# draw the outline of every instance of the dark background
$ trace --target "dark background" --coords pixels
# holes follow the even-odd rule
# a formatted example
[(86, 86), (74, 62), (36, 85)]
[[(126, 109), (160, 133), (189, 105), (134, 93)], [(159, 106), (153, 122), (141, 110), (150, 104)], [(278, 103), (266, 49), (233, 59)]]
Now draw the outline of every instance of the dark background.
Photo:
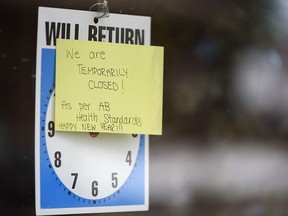
[[(109, 8), (111, 13), (152, 16), (152, 26), (151, 45), (165, 46), (163, 136), (150, 136), (150, 211), (135, 213), (121, 213), (121, 215), (174, 215), (221, 216), (230, 215), (237, 216), (288, 215), (288, 92), (287, 55), (288, 17), (287, 13), (288, 5), (285, 0), (175, 0), (109, 0)], [(3, 0), (0, 4), (0, 56), (1, 96), (2, 102), (0, 106), (0, 207), (1, 215), (34, 215), (35, 196), (34, 183), (34, 131), (36, 44), (38, 6), (44, 6), (83, 10), (88, 10), (95, 1), (33, 0), (20, 1), (12, 0)]]

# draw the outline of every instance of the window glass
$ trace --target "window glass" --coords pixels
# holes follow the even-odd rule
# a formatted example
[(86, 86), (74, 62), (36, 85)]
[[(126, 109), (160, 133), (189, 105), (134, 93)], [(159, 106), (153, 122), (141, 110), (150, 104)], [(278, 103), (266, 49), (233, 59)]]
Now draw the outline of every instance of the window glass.
[[(252, 1), (204, 0), (200, 1), (188, 0), (169, 1), (165, 0), (139, 1), (125, 0), (111, 1), (109, 7), (111, 13), (151, 16), (151, 45), (165, 46), (163, 124), (163, 136), (150, 136), (150, 208), (149, 212), (122, 213), (116, 215), (210, 215), (286, 215), (288, 211), (288, 171), (287, 167), (288, 161), (288, 74), (287, 67), (288, 17), (287, 13), (288, 3), (284, 0), (256, 0)], [(0, 158), (2, 191), (0, 197), (2, 215), (34, 215), (35, 196), (34, 181), (34, 132), (36, 45), (38, 7), (43, 6), (82, 10), (88, 10), (94, 1), (31, 1), (3, 0), (0, 4), (0, 53), (1, 77)]]

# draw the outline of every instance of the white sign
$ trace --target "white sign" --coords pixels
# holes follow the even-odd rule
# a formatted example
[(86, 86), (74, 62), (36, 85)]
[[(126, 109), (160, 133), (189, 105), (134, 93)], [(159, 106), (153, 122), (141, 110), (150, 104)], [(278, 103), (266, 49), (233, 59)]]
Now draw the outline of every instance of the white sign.
[(90, 40), (145, 45), (150, 45), (150, 17), (111, 14), (108, 18), (99, 19), (95, 24), (95, 12), (40, 7), (38, 19), (38, 34), (37, 51), (35, 129), (35, 153), (36, 215), (68, 214), (131, 211), (139, 211), (148, 210), (148, 135), (120, 134), (61, 132), (55, 131), (54, 115), (55, 77), (55, 52), (56, 38), (83, 40)]

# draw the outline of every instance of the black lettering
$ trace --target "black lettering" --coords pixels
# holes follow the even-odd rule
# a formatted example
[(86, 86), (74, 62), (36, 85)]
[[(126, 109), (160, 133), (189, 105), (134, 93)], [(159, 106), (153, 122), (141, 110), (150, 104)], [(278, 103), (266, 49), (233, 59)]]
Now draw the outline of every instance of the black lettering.
[(116, 28), (115, 37), (115, 43), (119, 43), (119, 28)]
[(52, 44), (52, 45), (56, 46), (56, 38), (59, 38), (60, 33), (61, 23), (57, 23), (57, 27), (56, 28), (56, 23), (54, 22), (53, 21), (50, 26), (49, 24), (50, 24), (49, 22), (45, 22), (46, 36), (46, 45), (49, 46)]
[(99, 32), (98, 39), (99, 41), (103, 41), (104, 40), (105, 41), (106, 34), (105, 36), (104, 31), (106, 28), (103, 26), (99, 26)]
[(121, 43), (124, 43), (125, 35), (125, 29), (123, 28), (121, 28)]
[[(49, 46), (56, 46), (56, 39), (59, 38), (66, 39), (70, 39), (71, 37), (71, 24), (69, 23), (57, 23), (53, 22), (49, 23), (50, 22), (45, 22), (46, 38), (46, 45)], [(79, 35), (79, 24), (75, 24), (75, 28), (74, 39), (78, 39)]]
[(65, 39), (66, 28), (66, 24), (64, 23), (62, 23), (61, 32), (61, 38), (64, 39)]
[(144, 34), (145, 34), (144, 30), (141, 30), (141, 33), (140, 30), (141, 29), (136, 29), (135, 32), (135, 44), (144, 45)]
[(125, 43), (128, 44), (134, 44), (133, 40), (134, 34), (133, 30), (132, 29), (128, 29), (127, 27), (126, 32), (126, 36), (125, 34), (126, 38)]
[(102, 89), (114, 91), (117, 91), (119, 88), (117, 84), (118, 83), (107, 81), (96, 81), (90, 80), (89, 79), (88, 84), (89, 89)]
[(97, 41), (97, 27), (92, 25), (89, 25), (88, 34), (88, 40), (91, 41)]
[(74, 57), (78, 59), (80, 58), (80, 55), (78, 51), (76, 51), (78, 50), (74, 51), (73, 47), (72, 50), (70, 50), (66, 49), (66, 58), (69, 58), (74, 59)]
[(115, 28), (113, 27), (107, 27), (108, 37), (108, 42), (112, 42), (113, 38), (112, 36), (114, 36), (112, 34)]
[(79, 24), (75, 24), (75, 30), (74, 39), (77, 40), (79, 39)]
[(68, 22), (66, 32), (66, 39), (70, 39), (70, 36), (71, 26)]

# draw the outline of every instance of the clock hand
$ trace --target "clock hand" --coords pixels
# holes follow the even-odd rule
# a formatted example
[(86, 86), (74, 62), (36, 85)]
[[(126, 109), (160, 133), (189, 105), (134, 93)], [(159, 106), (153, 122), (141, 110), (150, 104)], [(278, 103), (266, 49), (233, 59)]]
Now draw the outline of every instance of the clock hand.
[(89, 133), (92, 138), (96, 138), (99, 134), (99, 132), (89, 132)]

